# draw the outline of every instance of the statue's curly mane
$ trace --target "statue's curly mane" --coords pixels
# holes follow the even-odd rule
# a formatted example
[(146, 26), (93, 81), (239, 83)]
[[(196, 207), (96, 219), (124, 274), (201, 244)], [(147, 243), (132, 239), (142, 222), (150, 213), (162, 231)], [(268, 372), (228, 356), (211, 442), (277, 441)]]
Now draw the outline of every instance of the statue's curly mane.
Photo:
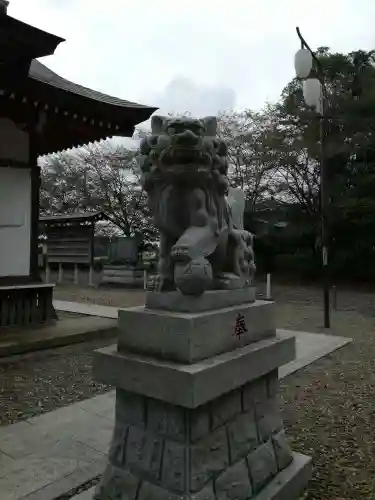
[[(226, 216), (224, 196), (228, 186), (226, 174), (227, 174), (226, 145), (215, 137), (217, 125), (216, 117), (208, 117), (201, 119), (188, 118), (152, 117), (152, 134), (141, 141), (140, 149), (141, 155), (139, 159), (142, 172), (142, 184), (149, 196), (151, 208), (157, 225), (165, 230), (171, 231), (175, 234), (189, 224), (188, 218), (183, 208), (188, 208), (187, 198), (190, 191), (199, 188), (206, 194), (205, 207), (208, 213), (221, 219)], [(222, 225), (222, 219), (218, 225)]]
[(226, 186), (227, 163), (226, 158), (227, 151), (225, 143), (215, 138), (217, 123), (213, 116), (202, 119), (157, 117), (152, 118), (152, 134), (141, 141), (140, 148), (141, 155), (140, 159), (143, 176), (142, 181), (147, 192), (153, 185), (163, 182), (169, 184), (187, 183), (193, 186), (202, 185), (210, 185), (211, 190), (217, 184), (219, 190)]

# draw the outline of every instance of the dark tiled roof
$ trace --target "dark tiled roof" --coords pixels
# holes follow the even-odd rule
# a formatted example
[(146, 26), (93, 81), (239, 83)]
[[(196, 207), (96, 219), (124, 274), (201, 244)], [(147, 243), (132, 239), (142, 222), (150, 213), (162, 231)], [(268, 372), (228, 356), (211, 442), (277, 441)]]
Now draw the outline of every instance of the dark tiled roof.
[(150, 114), (158, 109), (148, 106), (113, 97), (102, 93), (77, 84), (66, 79), (60, 76), (38, 61), (34, 59), (31, 64), (29, 73), (29, 77), (40, 82), (42, 82), (68, 92), (84, 97), (95, 100), (99, 102), (118, 107), (127, 108), (150, 110)]
[(2, 51), (7, 49), (8, 53), (21, 55), (22, 54), (28, 57), (42, 57), (53, 54), (59, 44), (65, 40), (62, 38), (46, 32), (12, 17), (0, 13), (0, 43)]
[(106, 216), (103, 211), (97, 211), (95, 212), (91, 212), (63, 214), (49, 215), (39, 217), (39, 221), (44, 224), (48, 223), (59, 222), (80, 222), (98, 220)]

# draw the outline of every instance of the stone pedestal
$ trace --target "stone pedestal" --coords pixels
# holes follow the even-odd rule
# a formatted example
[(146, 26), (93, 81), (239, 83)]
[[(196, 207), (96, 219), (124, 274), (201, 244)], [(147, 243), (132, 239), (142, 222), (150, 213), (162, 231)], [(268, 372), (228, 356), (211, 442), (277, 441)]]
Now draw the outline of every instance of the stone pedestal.
[(119, 346), (102, 349), (95, 354), (94, 373), (102, 382), (116, 386), (116, 417), (114, 434), (108, 457), (108, 465), (94, 496), (95, 500), (246, 500), (297, 499), (306, 484), (310, 474), (310, 458), (292, 452), (285, 437), (278, 399), (278, 368), (295, 358), (295, 338), (281, 339), (275, 334), (273, 303), (257, 301), (212, 311), (189, 313), (133, 308), (121, 312), (119, 322)]

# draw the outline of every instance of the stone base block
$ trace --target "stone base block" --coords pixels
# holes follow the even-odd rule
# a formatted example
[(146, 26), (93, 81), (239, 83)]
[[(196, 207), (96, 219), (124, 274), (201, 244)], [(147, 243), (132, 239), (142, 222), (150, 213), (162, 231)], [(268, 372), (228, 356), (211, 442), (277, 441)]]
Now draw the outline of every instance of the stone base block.
[(246, 287), (246, 288), (230, 290), (220, 290), (206, 291), (203, 295), (198, 297), (183, 295), (180, 291), (168, 292), (148, 292), (146, 296), (146, 308), (156, 310), (164, 310), (168, 311), (193, 313), (198, 312), (209, 311), (236, 306), (243, 304), (250, 303), (255, 301), (256, 293), (255, 287)]
[(306, 484), (309, 474), (309, 459), (292, 452), (285, 436), (277, 395), (278, 385), (277, 369), (266, 374), (194, 409), (185, 408), (119, 389), (116, 394), (116, 415), (114, 435), (108, 457), (108, 465), (94, 496), (96, 500), (118, 499), (137, 500), (180, 500), (184, 499), (205, 500), (295, 500)]
[(277, 337), (274, 325), (274, 303), (257, 301), (251, 304), (198, 313), (180, 313), (134, 308), (120, 312), (120, 345), (98, 350), (94, 358), (94, 376), (102, 382), (116, 387), (115, 427), (106, 470), (94, 496), (95, 500), (295, 500), (308, 479), (309, 459), (293, 453), (286, 438), (278, 400), (278, 368), (295, 359), (295, 337)]
[(312, 461), (311, 457), (297, 453), (293, 453), (293, 460), (289, 466), (278, 474), (259, 494), (255, 496), (253, 500), (298, 500), (306, 488), (312, 472)]
[(169, 312), (138, 307), (130, 308), (119, 311), (119, 352), (130, 351), (183, 363), (193, 363), (255, 342), (276, 335), (275, 316), (275, 303), (267, 301), (257, 301), (236, 306), (206, 312), (187, 313)]
[(283, 338), (275, 337), (254, 343), (194, 364), (182, 364), (124, 352), (117, 352), (116, 346), (112, 346), (95, 351), (93, 369), (95, 378), (106, 384), (149, 397), (154, 397), (163, 401), (189, 408), (195, 408), (250, 381), (262, 376), (295, 359), (295, 337)]

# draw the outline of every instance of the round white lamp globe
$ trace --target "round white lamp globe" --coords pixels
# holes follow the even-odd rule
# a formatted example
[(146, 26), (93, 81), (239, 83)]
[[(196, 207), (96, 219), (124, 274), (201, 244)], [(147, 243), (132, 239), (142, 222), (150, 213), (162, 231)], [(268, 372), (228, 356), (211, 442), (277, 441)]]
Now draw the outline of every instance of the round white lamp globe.
[(297, 77), (303, 79), (309, 76), (313, 66), (313, 60), (312, 55), (309, 50), (305, 49), (299, 49), (295, 55), (294, 62), (295, 70)]
[(307, 105), (315, 108), (318, 113), (322, 113), (322, 87), (321, 83), (318, 79), (314, 78), (309, 78), (303, 81), (303, 93), (304, 99)]

